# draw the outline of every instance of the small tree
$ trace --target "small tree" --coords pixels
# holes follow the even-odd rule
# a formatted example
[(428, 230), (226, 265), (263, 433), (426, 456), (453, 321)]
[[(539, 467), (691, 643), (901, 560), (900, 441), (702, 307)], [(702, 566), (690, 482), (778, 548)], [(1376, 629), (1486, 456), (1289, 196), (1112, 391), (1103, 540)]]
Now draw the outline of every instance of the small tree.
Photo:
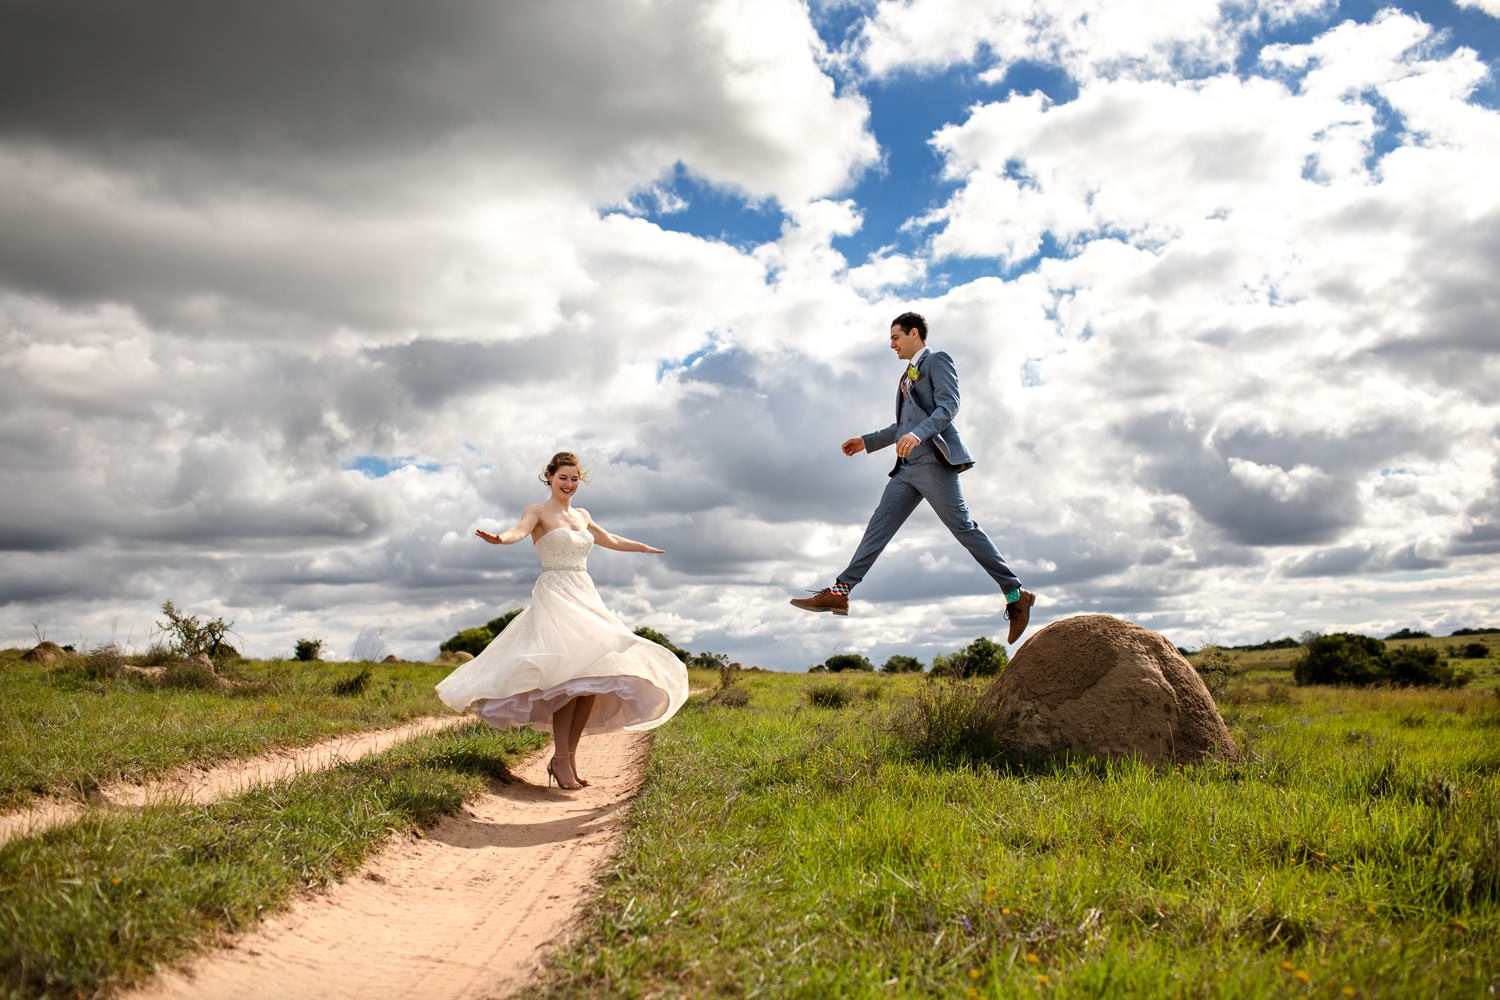
[(494, 638), (493, 633), (485, 626), (478, 626), (473, 628), (462, 630), (440, 645), (440, 651), (452, 653), (466, 652), (473, 656), (479, 655)]
[(1425, 631), (1415, 630), (1409, 627), (1405, 627), (1386, 636), (1386, 640), (1412, 639), (1419, 638), (1430, 638), (1431, 634)]
[(1234, 673), (1232, 657), (1220, 647), (1212, 644), (1206, 644), (1201, 649), (1192, 665), (1204, 683), (1210, 694), (1217, 702), (1227, 690), (1229, 681)]
[(162, 612), (166, 617), (166, 622), (156, 622), (156, 629), (171, 641), (173, 650), (181, 656), (190, 657), (202, 653), (212, 658), (229, 651), (230, 647), (223, 639), (232, 630), (232, 624), (219, 616), (204, 623), (199, 617), (179, 611), (170, 599), (162, 604)]
[(954, 653), (941, 655), (934, 658), (931, 673), (935, 676), (962, 678), (981, 676), (997, 676), (1002, 673), (1008, 663), (1008, 656), (1003, 646), (986, 637), (979, 637), (963, 649)]
[(922, 662), (913, 656), (902, 654), (891, 655), (880, 669), (883, 673), (898, 673), (921, 672), (924, 668)]
[(297, 639), (295, 645), (294, 655), (297, 661), (315, 661), (320, 660), (323, 640), (319, 639)]
[(707, 651), (702, 651), (693, 655), (686, 661), (689, 666), (701, 669), (719, 670), (727, 666), (730, 661), (727, 654)]
[(522, 608), (514, 608), (503, 615), (489, 621), (485, 626), (494, 637), (498, 637), (511, 622), (525, 610)]
[(825, 661), (824, 665), (829, 672), (842, 672), (847, 670), (862, 671), (873, 671), (874, 667), (870, 660), (861, 654), (844, 653), (831, 656)]
[(647, 626), (643, 626), (635, 629), (633, 634), (657, 643), (667, 649), (681, 661), (687, 663), (692, 655), (685, 649), (676, 645), (665, 635), (659, 631)]

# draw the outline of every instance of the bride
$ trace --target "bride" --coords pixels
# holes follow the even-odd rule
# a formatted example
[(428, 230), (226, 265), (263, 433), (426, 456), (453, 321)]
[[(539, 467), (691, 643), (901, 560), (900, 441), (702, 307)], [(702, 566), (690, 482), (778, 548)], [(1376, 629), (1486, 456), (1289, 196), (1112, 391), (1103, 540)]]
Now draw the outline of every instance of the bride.
[(663, 646), (635, 635), (605, 608), (586, 569), (587, 554), (594, 544), (619, 551), (661, 554), (663, 550), (604, 531), (584, 509), (571, 505), (577, 490), (587, 477), (575, 454), (562, 451), (554, 456), (540, 477), (551, 489), (548, 501), (527, 506), (515, 525), (499, 535), (478, 529), (474, 534), (490, 544), (509, 545), (530, 536), (540, 557), (542, 570), (534, 586), (531, 606), (515, 618), (476, 658), (462, 665), (437, 685), (438, 696), (455, 711), (475, 710), (479, 717), (496, 728), (529, 724), (554, 732), (554, 756), (548, 765), (549, 783), (554, 777), (563, 789), (577, 789), (589, 783), (578, 776), (574, 758), (582, 733), (620, 729), (647, 730), (663, 724), (682, 706), (687, 696), (687, 673), (681, 662)]

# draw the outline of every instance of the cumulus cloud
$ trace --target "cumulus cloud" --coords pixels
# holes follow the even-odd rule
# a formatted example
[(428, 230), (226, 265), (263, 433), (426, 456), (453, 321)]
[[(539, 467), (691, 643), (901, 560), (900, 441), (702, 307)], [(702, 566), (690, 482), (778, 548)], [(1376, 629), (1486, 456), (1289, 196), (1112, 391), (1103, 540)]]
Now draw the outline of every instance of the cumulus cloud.
[[(1170, 19), (1116, 4), (882, 2), (830, 53), (800, 4), (621, 3), (580, 15), (570, 6), (444, 2), (414, 14), (383, 5), (97, 8), (70, 2), (22, 6), (0, 40), (0, 371), (14, 389), (0, 404), (0, 629), (16, 643), (37, 620), (63, 641), (144, 640), (161, 599), (233, 619), (249, 652), (284, 655), (298, 636), (322, 635), (338, 653), (374, 623), (398, 653), (429, 656), (440, 638), (526, 602), (536, 565), (528, 549), (477, 544), (472, 528), (505, 526), (542, 491), (535, 474), (554, 449), (578, 449), (594, 472), (579, 501), (606, 527), (665, 547), (661, 558), (597, 552), (594, 573), (621, 617), (748, 662), (802, 668), (839, 651), (930, 656), (1001, 628), (994, 587), (921, 509), (863, 585), (850, 622), (790, 614), (784, 602), (799, 588), (824, 586), (847, 559), (884, 483), (890, 454), (845, 459), (838, 442), (890, 420), (895, 372), (885, 328), (906, 307), (923, 310), (963, 376), (962, 427), (980, 462), (963, 478), (973, 512), (1042, 601), (1040, 619), (1084, 610), (1132, 615), (1184, 642), (1264, 638), (1305, 628), (1493, 620), (1500, 482), (1494, 461), (1500, 205), (1489, 177), (1500, 154), (1500, 115), (1477, 99), (1486, 59), (1398, 11), (1249, 52), (1258, 32), (1328, 14), (1323, 2), (1191, 3)], [(976, 69), (975, 103), (930, 137), (942, 171), (936, 200), (908, 205), (907, 241), (854, 260), (840, 248), (866, 224), (854, 183), (880, 159), (869, 104), (903, 74), (965, 64)], [(668, 179), (683, 175), (782, 219), (778, 235), (738, 245), (663, 228), (694, 206)], [(1078, 86), (1068, 101), (990, 90), (1022, 62), (1059, 66)], [(972, 276), (948, 287), (936, 275), (957, 261)]]

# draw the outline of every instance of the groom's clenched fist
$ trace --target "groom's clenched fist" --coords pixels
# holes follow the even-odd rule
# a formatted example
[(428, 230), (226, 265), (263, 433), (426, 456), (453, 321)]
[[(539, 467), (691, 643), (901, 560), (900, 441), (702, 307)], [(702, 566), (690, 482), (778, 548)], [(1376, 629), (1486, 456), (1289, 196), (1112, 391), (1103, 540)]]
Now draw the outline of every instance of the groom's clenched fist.
[(865, 444), (862, 437), (852, 437), (844, 442), (841, 447), (843, 452), (846, 456), (852, 456), (860, 452), (865, 450)]

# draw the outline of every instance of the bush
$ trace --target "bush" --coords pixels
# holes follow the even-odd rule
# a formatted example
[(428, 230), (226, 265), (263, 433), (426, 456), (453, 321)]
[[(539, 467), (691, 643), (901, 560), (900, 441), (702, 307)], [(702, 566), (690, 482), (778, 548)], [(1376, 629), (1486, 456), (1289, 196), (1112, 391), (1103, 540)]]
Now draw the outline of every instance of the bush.
[(298, 639), (295, 644), (294, 655), (296, 660), (306, 662), (320, 660), (323, 641), (320, 639)]
[(1409, 628), (1403, 628), (1386, 636), (1386, 640), (1414, 639), (1419, 638), (1431, 638), (1431, 634), (1425, 631), (1415, 630)]
[(487, 626), (479, 626), (468, 629), (462, 630), (440, 645), (440, 651), (447, 653), (454, 653), (463, 652), (475, 657), (482, 652), (493, 639), (494, 635)]
[(1385, 654), (1383, 662), (1387, 682), (1400, 687), (1424, 686), (1459, 687), (1467, 683), (1469, 676), (1457, 674), (1451, 665), (1440, 661), (1437, 650), (1408, 647)]
[(158, 631), (169, 638), (176, 653), (184, 657), (190, 657), (202, 653), (214, 659), (235, 651), (224, 642), (226, 634), (232, 632), (232, 623), (218, 617), (205, 622), (194, 616), (179, 611), (170, 599), (162, 604), (162, 611), (167, 620), (156, 624)]
[(1389, 684), (1400, 687), (1419, 686), (1459, 687), (1469, 682), (1469, 675), (1455, 672), (1451, 665), (1441, 661), (1436, 649), (1409, 647), (1388, 651), (1380, 640), (1352, 633), (1336, 633), (1312, 639), (1306, 654), (1294, 666), (1294, 679), (1298, 685), (1319, 684), (1358, 686)]
[(824, 665), (829, 672), (858, 671), (873, 671), (874, 667), (870, 660), (861, 654), (844, 653), (831, 656), (825, 661)]
[(81, 659), (80, 665), (83, 673), (90, 678), (106, 680), (115, 678), (126, 664), (126, 659), (115, 644), (104, 644), (96, 647)]
[(998, 700), (984, 698), (985, 685), (952, 678), (944, 678), (927, 684), (914, 696), (903, 701), (889, 719), (888, 728), (899, 752), (911, 758), (945, 766), (954, 766), (1000, 759), (1004, 753), (996, 720), (1000, 707)]
[(898, 654), (890, 657), (881, 668), (881, 672), (894, 673), (901, 673), (922, 672), (924, 668), (920, 660), (910, 655)]
[(639, 637), (647, 639), (660, 645), (667, 649), (681, 661), (686, 664), (692, 655), (685, 649), (676, 645), (666, 635), (650, 627), (643, 626), (635, 629), (634, 634)]
[(806, 696), (809, 703), (815, 707), (836, 709), (843, 708), (851, 702), (852, 697), (848, 688), (842, 684), (830, 682), (823, 682), (811, 686), (807, 689)]
[(202, 660), (189, 658), (174, 660), (164, 665), (164, 673), (159, 683), (164, 687), (191, 689), (216, 689), (222, 686), (222, 682), (211, 666)]
[(366, 689), (372, 676), (371, 667), (366, 666), (351, 676), (336, 682), (332, 688), (333, 694), (340, 696), (356, 696), (362, 694)]
[(1192, 664), (1216, 703), (1221, 700), (1234, 673), (1232, 658), (1221, 648), (1212, 644), (1206, 644), (1200, 650)]
[(1363, 686), (1379, 682), (1383, 675), (1382, 658), (1384, 644), (1379, 640), (1359, 634), (1343, 632), (1313, 637), (1306, 644), (1307, 652), (1294, 664), (1293, 675), (1297, 685), (1317, 684)]
[(958, 652), (934, 657), (931, 673), (935, 676), (953, 677), (958, 679), (980, 676), (999, 676), (1008, 664), (1008, 656), (1003, 646), (986, 637), (980, 637)]
[(1469, 659), (1484, 659), (1489, 655), (1487, 647), (1481, 643), (1470, 643), (1465, 645), (1459, 653), (1462, 658)]

